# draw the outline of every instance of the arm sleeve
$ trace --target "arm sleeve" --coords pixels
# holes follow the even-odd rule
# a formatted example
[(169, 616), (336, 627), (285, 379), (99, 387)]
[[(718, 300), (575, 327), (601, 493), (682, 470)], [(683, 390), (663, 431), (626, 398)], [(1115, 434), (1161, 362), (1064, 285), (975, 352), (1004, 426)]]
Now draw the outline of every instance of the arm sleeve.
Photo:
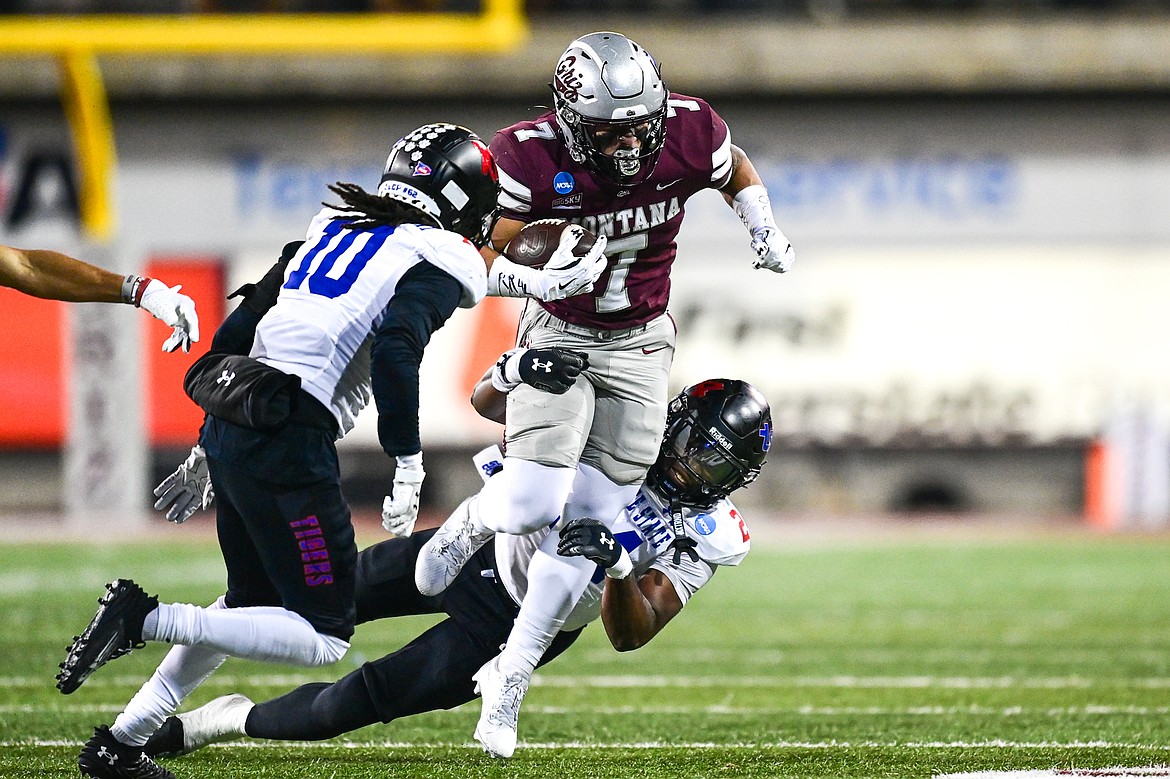
[(249, 354), (254, 341), (256, 328), (262, 316), (244, 305), (240, 305), (228, 316), (216, 331), (212, 341), (210, 351), (216, 353), (224, 353), (245, 355)]
[(463, 290), (459, 282), (449, 274), (426, 262), (421, 262), (406, 273), (399, 282), (381, 323), (375, 332), (371, 352), (371, 377), (373, 394), (378, 413), (378, 436), (382, 447), (391, 458), (421, 452), (418, 424), (419, 394), (419, 369), (425, 348), (432, 334), (444, 324), (458, 306)]
[(210, 351), (234, 354), (249, 354), (254, 340), (255, 330), (264, 314), (275, 304), (287, 265), (305, 241), (293, 241), (284, 246), (280, 257), (258, 283), (244, 285), (230, 295), (229, 299), (240, 295), (244, 300), (224, 321), (214, 335)]

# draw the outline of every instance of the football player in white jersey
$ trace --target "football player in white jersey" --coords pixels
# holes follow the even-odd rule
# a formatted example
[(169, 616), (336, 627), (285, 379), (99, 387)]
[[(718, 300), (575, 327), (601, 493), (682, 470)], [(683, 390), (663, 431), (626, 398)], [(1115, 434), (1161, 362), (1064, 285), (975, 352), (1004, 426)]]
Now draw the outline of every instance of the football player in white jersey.
[[(348, 506), (342, 496), (335, 443), (373, 396), (379, 413), (378, 428), (382, 448), (396, 460), (393, 489), (384, 506), (384, 523), (390, 531), (408, 535), (417, 516), (419, 491), (424, 475), (418, 428), (418, 369), (428, 339), (460, 307), (473, 307), (489, 290), (489, 270), (479, 251), (495, 218), (498, 175), (488, 147), (471, 131), (453, 124), (429, 124), (412, 131), (393, 145), (376, 194), (343, 182), (330, 188), (343, 204), (325, 207), (311, 222), (305, 240), (288, 260), (274, 304), (257, 319), (249, 355), (262, 370), (298, 382), (288, 421), (275, 430), (251, 427), (208, 413), (201, 432), (199, 458), (217, 493), (217, 531), (228, 574), (227, 592), (209, 608), (160, 602), (128, 579), (111, 582), (94, 618), (69, 649), (56, 684), (63, 693), (73, 693), (95, 670), (151, 640), (176, 645), (111, 726), (99, 726), (77, 758), (83, 775), (108, 779), (173, 777), (143, 753), (143, 743), (192, 691), (229, 656), (307, 666), (335, 663), (347, 652), (355, 618), (354, 587), (357, 552)], [(575, 267), (569, 273), (539, 272), (562, 295), (593, 282)], [(226, 371), (219, 379), (229, 386), (237, 377)]]
[[(356, 597), (358, 622), (415, 614), (445, 613), (449, 616), (394, 653), (368, 663), (336, 682), (306, 684), (278, 698), (257, 704), (240, 694), (224, 696), (194, 710), (170, 718), (144, 748), (151, 756), (177, 756), (214, 742), (242, 736), (281, 740), (314, 740), (330, 738), (367, 725), (467, 703), (475, 697), (473, 674), (494, 656), (508, 634), (528, 585), (528, 566), (538, 546), (549, 543), (564, 557), (584, 557), (596, 565), (592, 582), (541, 660), (542, 665), (567, 649), (586, 624), (600, 616), (613, 646), (619, 651), (633, 650), (649, 642), (724, 565), (739, 565), (750, 549), (749, 529), (727, 495), (756, 478), (766, 455), (771, 433), (769, 406), (760, 392), (744, 381), (715, 379), (687, 388), (671, 402), (669, 419), (658, 458), (632, 504), (609, 526), (583, 517), (558, 531), (546, 528), (528, 536), (500, 534), (476, 553), (447, 589), (437, 596), (420, 595), (413, 579), (418, 552), (434, 533), (433, 529), (370, 546), (359, 554)], [(570, 352), (559, 350), (541, 356), (556, 375), (544, 389), (563, 393), (581, 367)], [(486, 379), (477, 387), (475, 401), (482, 414), (498, 401), (497, 392)], [(512, 701), (513, 719), (502, 724), (516, 733), (516, 714), (526, 686), (518, 681), (502, 693)], [(697, 559), (673, 554), (670, 546), (680, 531), (697, 553)], [(486, 478), (502, 465), (497, 455), (477, 462)], [(681, 502), (681, 526), (674, 523), (668, 506)]]

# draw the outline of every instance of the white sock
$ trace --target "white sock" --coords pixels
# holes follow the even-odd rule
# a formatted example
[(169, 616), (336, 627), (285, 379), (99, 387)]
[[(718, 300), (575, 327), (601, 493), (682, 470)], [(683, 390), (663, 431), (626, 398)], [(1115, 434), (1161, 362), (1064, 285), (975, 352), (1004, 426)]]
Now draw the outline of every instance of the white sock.
[(614, 482), (598, 468), (581, 462), (578, 467), (571, 492), (564, 510), (565, 522), (579, 518), (597, 519), (611, 528), (615, 519), (636, 497), (641, 484), (622, 485)]
[(581, 557), (562, 557), (556, 553), (558, 537), (555, 532), (546, 537), (534, 555), (528, 569), (528, 588), (518, 616), (499, 657), (499, 668), (505, 674), (517, 672), (529, 678), (588, 584), (597, 567), (595, 563)]
[[(183, 700), (214, 672), (224, 661), (228, 655), (210, 648), (197, 646), (175, 646), (166, 655), (150, 679), (142, 686), (115, 720), (110, 729), (113, 736), (123, 744), (141, 746), (181, 704)], [(207, 608), (212, 610), (225, 608), (222, 596)], [(158, 615), (157, 608), (151, 615)]]
[(518, 458), (506, 457), (502, 471), (491, 478), (480, 491), (477, 509), (479, 522), (486, 528), (496, 532), (519, 535), (548, 526), (560, 516), (570, 492), (577, 469), (547, 466)]
[(296, 613), (280, 607), (248, 607), (225, 609), (208, 609), (186, 604), (160, 604), (156, 640), (174, 644), (205, 647), (231, 656), (261, 661), (313, 667), (336, 662), (344, 655), (350, 644), (336, 637), (318, 633), (308, 621)]

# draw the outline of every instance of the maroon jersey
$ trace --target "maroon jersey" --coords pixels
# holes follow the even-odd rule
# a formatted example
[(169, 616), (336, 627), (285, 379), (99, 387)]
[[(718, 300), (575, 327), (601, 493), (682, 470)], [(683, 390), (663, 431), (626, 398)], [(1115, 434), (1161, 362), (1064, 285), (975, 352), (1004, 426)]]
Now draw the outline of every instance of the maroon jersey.
[(677, 253), (676, 241), (687, 200), (702, 189), (723, 187), (731, 175), (730, 134), (725, 121), (702, 99), (673, 94), (669, 97), (664, 146), (651, 176), (639, 185), (622, 187), (597, 176), (571, 158), (551, 111), (532, 121), (523, 121), (497, 132), (489, 146), (499, 168), (501, 188), (500, 205), (504, 216), (527, 222), (543, 218), (563, 218), (607, 237), (607, 267), (590, 293), (541, 304), (554, 315), (570, 323), (604, 329), (621, 329), (648, 322), (666, 311), (670, 290), (670, 270)]

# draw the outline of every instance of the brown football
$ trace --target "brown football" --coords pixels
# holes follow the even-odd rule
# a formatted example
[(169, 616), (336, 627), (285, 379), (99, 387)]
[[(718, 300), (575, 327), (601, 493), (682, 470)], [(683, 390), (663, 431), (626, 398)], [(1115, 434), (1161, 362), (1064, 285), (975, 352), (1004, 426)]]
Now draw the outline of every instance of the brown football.
[(595, 235), (588, 230), (560, 219), (540, 219), (527, 224), (505, 246), (502, 253), (510, 260), (520, 265), (535, 268), (541, 268), (547, 263), (559, 246), (562, 235), (567, 229), (581, 235), (573, 251), (575, 256), (581, 257), (588, 253), (596, 241)]

